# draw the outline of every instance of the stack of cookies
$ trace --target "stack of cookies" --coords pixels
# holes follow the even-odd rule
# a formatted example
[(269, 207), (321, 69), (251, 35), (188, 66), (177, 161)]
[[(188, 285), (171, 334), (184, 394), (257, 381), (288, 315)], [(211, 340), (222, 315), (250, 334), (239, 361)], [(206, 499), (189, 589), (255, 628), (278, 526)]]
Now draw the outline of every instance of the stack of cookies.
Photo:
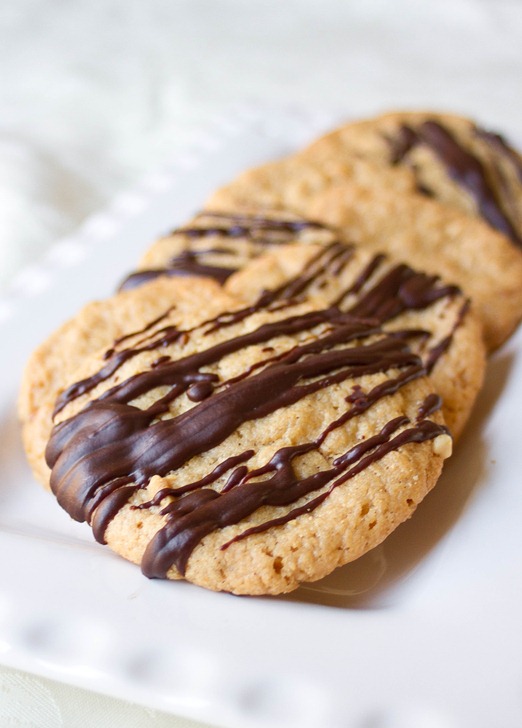
[(512, 334), (522, 316), (522, 157), (502, 138), (461, 117), (432, 113), (398, 113), (347, 124), (291, 156), (247, 171), (213, 194), (201, 213), (150, 247), (113, 297), (89, 304), (36, 349), (26, 368), (20, 399), (24, 443), (32, 470), (74, 520), (89, 522), (96, 538), (155, 578), (184, 579), (208, 588), (240, 594), (279, 594), (320, 578), (379, 544), (406, 518), (433, 487), (464, 428), (483, 381), (486, 357)]

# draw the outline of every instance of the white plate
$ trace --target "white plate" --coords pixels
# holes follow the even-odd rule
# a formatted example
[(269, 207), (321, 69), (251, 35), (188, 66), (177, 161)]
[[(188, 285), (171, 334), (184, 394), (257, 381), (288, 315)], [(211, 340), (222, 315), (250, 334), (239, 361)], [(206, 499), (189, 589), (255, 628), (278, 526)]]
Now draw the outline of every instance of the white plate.
[(186, 156), (145, 182), (141, 189), (120, 199), (112, 210), (88, 222), (75, 236), (58, 244), (41, 265), (20, 276), (10, 299), (0, 302), (2, 365), (0, 384), (0, 660), (5, 664), (138, 703), (231, 728), (316, 728), (519, 728), (522, 711), (522, 485), (520, 406), (522, 399), (522, 331), (493, 359), (472, 423), (439, 484), (410, 521), (402, 526), (378, 549), (317, 584), (281, 598), (243, 598), (211, 593), (190, 585), (146, 580), (138, 570), (93, 541), (89, 527), (73, 522), (32, 479), (21, 450), (15, 403), (21, 368), (33, 346), (88, 299), (109, 295), (149, 242), (196, 211), (213, 188), (242, 169), (293, 149), (332, 120), (275, 111), (258, 114), (242, 109), (227, 117)]

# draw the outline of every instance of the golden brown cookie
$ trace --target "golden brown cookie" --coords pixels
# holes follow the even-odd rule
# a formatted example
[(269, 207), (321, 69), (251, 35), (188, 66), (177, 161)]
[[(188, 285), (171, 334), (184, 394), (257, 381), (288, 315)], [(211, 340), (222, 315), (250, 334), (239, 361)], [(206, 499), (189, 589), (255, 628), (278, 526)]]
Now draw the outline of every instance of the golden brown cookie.
[[(149, 577), (183, 578), (209, 588), (243, 594), (275, 594), (292, 590), (304, 581), (316, 580), (375, 546), (411, 513), (436, 482), (444, 459), (451, 453), (451, 441), (437, 409), (438, 401), (420, 361), (401, 336), (383, 332), (375, 320), (360, 319), (313, 299), (288, 300), (271, 291), (245, 307), (218, 290), (205, 307), (184, 282), (174, 279), (176, 305), (160, 319), (84, 362), (75, 375), (77, 382), (65, 390), (57, 402), (56, 423), (46, 452), (52, 470), (51, 487), (62, 507), (75, 519), (90, 522), (97, 538), (131, 561), (138, 562)], [(152, 284), (129, 292), (138, 310), (154, 292)]]
[(336, 242), (326, 246), (289, 244), (264, 255), (228, 279), (225, 289), (248, 302), (256, 299), (260, 290), (275, 291), (282, 299), (305, 295), (309, 297), (318, 296), (325, 301), (355, 315), (377, 319), (384, 329), (406, 336), (414, 351), (421, 357), (432, 380), (435, 391), (443, 398), (442, 413), (455, 440), (460, 436), (483, 382), (486, 356), (481, 327), (466, 298), (458, 288), (439, 279), (368, 249)]
[[(302, 155), (321, 166), (333, 160), (338, 164), (353, 164), (353, 158), (370, 162), (386, 172), (389, 188), (400, 194), (404, 189), (404, 173), (409, 173), (412, 187), (422, 194), (474, 216), (479, 216), (490, 226), (503, 234), (517, 246), (522, 248), (522, 156), (510, 143), (501, 136), (479, 126), (468, 118), (451, 114), (423, 111), (390, 113), (345, 125), (327, 134), (310, 145)], [(389, 173), (393, 169), (398, 173), (396, 185)]]

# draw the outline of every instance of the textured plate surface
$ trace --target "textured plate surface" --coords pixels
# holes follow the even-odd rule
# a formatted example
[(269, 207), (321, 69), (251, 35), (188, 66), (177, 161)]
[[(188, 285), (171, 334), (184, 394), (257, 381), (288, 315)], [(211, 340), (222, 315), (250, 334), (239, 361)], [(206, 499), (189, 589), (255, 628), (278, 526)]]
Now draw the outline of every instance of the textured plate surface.
[(14, 407), (21, 371), (29, 352), (50, 331), (88, 300), (108, 295), (133, 266), (145, 245), (195, 212), (213, 188), (241, 170), (292, 150), (335, 121), (298, 113), (239, 109), (220, 121), (193, 149), (114, 204), (112, 209), (88, 221), (76, 235), (57, 244), (42, 263), (18, 276), (9, 296), (0, 301), (2, 375), (0, 382), (0, 546), (2, 576), (0, 586), (0, 662), (11, 666), (185, 716), (236, 728), (470, 728), (519, 728), (522, 708), (522, 631), (519, 624), (522, 607), (522, 459), (520, 415), (522, 396), (522, 330), (490, 361), (487, 382), (468, 429), (439, 484), (410, 520), (377, 549), (322, 581), (282, 598), (242, 598), (210, 593), (187, 584), (149, 581), (138, 570), (94, 542), (89, 527), (73, 522), (33, 480), (24, 459)]

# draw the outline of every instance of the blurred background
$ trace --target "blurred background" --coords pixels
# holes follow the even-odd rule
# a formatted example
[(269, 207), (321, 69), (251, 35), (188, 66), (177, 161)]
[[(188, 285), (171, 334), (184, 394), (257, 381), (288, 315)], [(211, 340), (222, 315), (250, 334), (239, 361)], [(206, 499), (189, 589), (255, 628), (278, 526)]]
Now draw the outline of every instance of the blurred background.
[(514, 0), (284, 0), (3, 0), (0, 9), (0, 291), (8, 286), (15, 272), (28, 261), (36, 261), (48, 244), (74, 230), (82, 220), (184, 148), (195, 133), (236, 102), (340, 111), (350, 118), (399, 107), (448, 109), (478, 117), (487, 125), (521, 138), (522, 2)]
[[(398, 108), (429, 108), (467, 114), (522, 145), (522, 1), (516, 0), (174, 0), (3, 0), (0, 6), (0, 298), (24, 266), (38, 261), (50, 244), (73, 232), (85, 219), (187, 147), (216, 116), (231, 113), (234, 104), (248, 103), (257, 108), (319, 110), (352, 118)], [(196, 724), (61, 686), (10, 670), (0, 670), (0, 716), (3, 725), (19, 725), (25, 728), (186, 727)]]

